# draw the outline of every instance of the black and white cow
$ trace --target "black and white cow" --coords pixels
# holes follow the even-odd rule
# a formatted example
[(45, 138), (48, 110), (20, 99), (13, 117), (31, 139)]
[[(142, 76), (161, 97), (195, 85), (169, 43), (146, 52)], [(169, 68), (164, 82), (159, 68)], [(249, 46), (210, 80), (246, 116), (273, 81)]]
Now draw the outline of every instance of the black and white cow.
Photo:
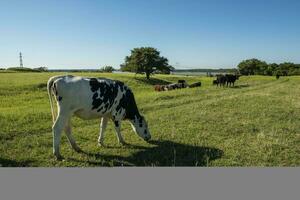
[[(53, 119), (53, 152), (58, 160), (62, 159), (59, 149), (62, 131), (64, 130), (71, 145), (75, 151), (80, 152), (81, 150), (77, 145), (72, 135), (70, 120), (73, 115), (75, 115), (83, 119), (90, 119), (101, 118), (100, 132), (98, 141), (100, 145), (104, 146), (104, 132), (107, 125), (108, 119), (113, 119), (118, 140), (122, 144), (126, 144), (120, 132), (121, 126), (121, 120), (128, 119), (131, 123), (133, 130), (142, 138), (147, 141), (151, 138), (147, 123), (143, 116), (139, 112), (131, 89), (119, 81), (102, 78), (86, 78), (74, 76), (56, 76), (50, 78), (47, 85)], [(56, 97), (58, 113), (56, 118), (53, 105), (52, 94)]]

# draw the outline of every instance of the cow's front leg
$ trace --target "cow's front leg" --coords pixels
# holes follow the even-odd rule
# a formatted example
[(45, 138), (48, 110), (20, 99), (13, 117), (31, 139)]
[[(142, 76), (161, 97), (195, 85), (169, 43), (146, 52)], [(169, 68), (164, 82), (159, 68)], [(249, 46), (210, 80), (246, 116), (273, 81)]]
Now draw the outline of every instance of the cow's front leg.
[(98, 142), (99, 145), (104, 147), (105, 146), (104, 143), (104, 133), (107, 126), (108, 118), (106, 117), (102, 117), (101, 120), (100, 127), (100, 131), (99, 135)]
[(116, 133), (117, 134), (118, 142), (123, 145), (127, 145), (126, 144), (121, 134), (121, 122), (120, 120), (116, 120), (114, 121)]

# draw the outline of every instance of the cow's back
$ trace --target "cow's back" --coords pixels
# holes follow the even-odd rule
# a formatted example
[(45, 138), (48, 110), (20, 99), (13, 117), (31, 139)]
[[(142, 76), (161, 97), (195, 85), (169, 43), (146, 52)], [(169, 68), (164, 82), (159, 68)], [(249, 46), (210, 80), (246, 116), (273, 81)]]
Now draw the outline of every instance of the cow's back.
[(72, 109), (85, 108), (86, 108), (90, 107), (92, 95), (89, 84), (89, 79), (76, 76), (65, 76), (58, 79), (54, 82), (54, 86), (57, 91), (57, 95), (61, 98), (60, 104), (64, 106), (64, 108)]
[(99, 117), (106, 115), (115, 115), (117, 112), (120, 115), (127, 113), (125, 117), (131, 118), (131, 115), (127, 116), (129, 114), (134, 111), (134, 115), (138, 114), (135, 102), (131, 89), (122, 83), (122, 82), (104, 78), (86, 78), (71, 76), (66, 76), (60, 78), (55, 81), (55, 85), (57, 86), (58, 93), (61, 97), (60, 105), (66, 109), (72, 110), (75, 114), (81, 118), (87, 119)]

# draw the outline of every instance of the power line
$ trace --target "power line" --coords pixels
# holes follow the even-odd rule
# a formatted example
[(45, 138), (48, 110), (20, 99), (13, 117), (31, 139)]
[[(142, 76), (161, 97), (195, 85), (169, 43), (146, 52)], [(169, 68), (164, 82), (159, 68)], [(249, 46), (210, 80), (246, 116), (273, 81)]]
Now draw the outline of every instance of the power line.
[(19, 55), (20, 61), (20, 67), (22, 68), (23, 67), (23, 63), (22, 54), (20, 51)]

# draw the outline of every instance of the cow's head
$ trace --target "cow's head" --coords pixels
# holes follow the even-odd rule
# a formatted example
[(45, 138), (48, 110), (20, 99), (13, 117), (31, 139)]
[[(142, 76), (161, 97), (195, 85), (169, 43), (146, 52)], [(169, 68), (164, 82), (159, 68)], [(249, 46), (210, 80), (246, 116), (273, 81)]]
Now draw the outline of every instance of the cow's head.
[(149, 130), (148, 127), (147, 123), (143, 116), (135, 116), (135, 118), (131, 120), (130, 119), (131, 125), (132, 127), (135, 132), (138, 135), (146, 141), (149, 141), (151, 139), (151, 135)]

